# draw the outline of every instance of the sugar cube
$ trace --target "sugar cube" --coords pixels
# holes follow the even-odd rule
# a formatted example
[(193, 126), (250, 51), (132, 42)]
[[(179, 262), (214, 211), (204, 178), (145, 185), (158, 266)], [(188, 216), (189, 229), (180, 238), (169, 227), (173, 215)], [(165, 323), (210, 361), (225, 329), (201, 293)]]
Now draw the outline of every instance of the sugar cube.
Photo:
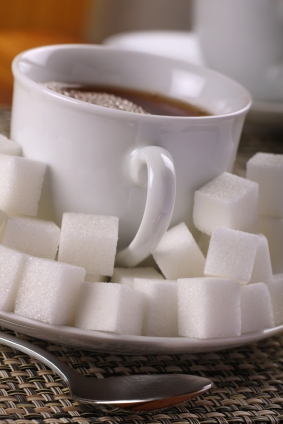
[(282, 273), (283, 271), (283, 219), (269, 217), (263, 216), (258, 216), (256, 228), (256, 232), (261, 233), (265, 235), (268, 241), (269, 248), (273, 274)]
[(157, 280), (158, 279), (164, 279), (164, 278), (157, 270), (152, 267), (135, 267), (133, 268), (114, 268), (114, 270), (113, 274), (111, 278), (111, 282), (119, 283), (122, 284), (126, 285), (130, 287), (133, 287), (135, 278), (153, 279)]
[(255, 260), (252, 272), (251, 278), (249, 282), (250, 283), (260, 282), (269, 283), (271, 282), (273, 277), (272, 274), (272, 269), (269, 248), (267, 238), (263, 235), (259, 233), (259, 240), (258, 247), (256, 253)]
[(188, 228), (185, 223), (181, 223), (167, 231), (156, 248), (152, 253), (152, 255), (166, 279), (172, 280), (176, 280), (179, 278), (186, 278), (203, 276), (205, 260), (204, 256)]
[(217, 276), (221, 277), (232, 278), (243, 284), (247, 283), (250, 281), (254, 264), (259, 241), (259, 236), (257, 235), (227, 228), (217, 227), (214, 231), (212, 235), (206, 259), (204, 271), (204, 275), (209, 276)]
[(77, 302), (80, 287), (85, 277), (85, 270), (82, 268), (48, 259), (29, 257), (25, 265), (19, 287), (16, 299), (14, 313), (50, 324), (59, 325), (72, 325), (74, 321), (75, 310)]
[(0, 153), (3, 154), (11, 155), (16, 156), (20, 156), (22, 153), (22, 148), (20, 144), (16, 142), (11, 140), (5, 136), (1, 134), (0, 135)]
[(28, 256), (22, 253), (12, 249), (10, 249), (0, 244), (0, 267), (1, 271), (0, 276), (0, 310), (5, 311), (13, 311), (14, 309), (15, 299), (18, 287), (22, 274), (24, 266)]
[(178, 316), (177, 293), (177, 281), (147, 279), (139, 278), (135, 278), (133, 288), (144, 293), (146, 296), (146, 303), (144, 321), (142, 334), (147, 336), (166, 337), (173, 337), (178, 335)]
[(202, 232), (211, 235), (216, 226), (220, 226), (230, 228), (236, 230), (247, 230), (253, 223), (256, 219), (257, 215), (258, 193), (258, 184), (239, 176), (224, 172), (195, 192), (194, 198), (193, 217), (194, 225)]
[(282, 188), (283, 176), (283, 154), (277, 154), (258, 152), (247, 163), (247, 178), (258, 183), (259, 187), (259, 196), (258, 211), (259, 215), (263, 215), (273, 217), (283, 218), (283, 192)]
[(268, 288), (270, 293), (271, 300), (275, 325), (279, 325), (283, 323), (283, 274), (277, 274), (274, 278), (272, 282), (268, 284)]
[(178, 331), (180, 336), (190, 337), (199, 339), (217, 337), (231, 337), (240, 335), (241, 331), (240, 292), (240, 284), (231, 279), (202, 277), (204, 278), (198, 278), (180, 279), (177, 281), (178, 287)]
[(103, 216), (79, 213), (64, 213), (62, 219), (61, 234), (59, 247), (58, 260), (85, 268), (88, 275), (89, 274), (107, 276), (112, 276), (114, 268), (114, 264), (118, 238), (118, 218), (110, 216)]
[(34, 218), (22, 217), (7, 217), (1, 237), (1, 243), (6, 246), (34, 256), (51, 259), (55, 259), (59, 243), (60, 235), (60, 229), (55, 223)]
[(75, 325), (80, 328), (99, 331), (112, 332), (131, 335), (141, 335), (145, 304), (145, 295), (131, 288), (124, 285), (113, 283), (93, 282), (84, 282), (82, 285), (79, 298)]
[(241, 286), (240, 290), (241, 294), (241, 320), (242, 324), (241, 331), (243, 333), (260, 330), (266, 328), (274, 327), (275, 324), (274, 321), (271, 300), (269, 291), (268, 287), (265, 283), (259, 282), (260, 283), (248, 284), (245, 286)]
[(20, 215), (37, 216), (38, 204), (40, 197), (46, 165), (42, 163), (21, 157), (2, 154), (0, 154), (0, 208), (4, 211), (11, 214)]

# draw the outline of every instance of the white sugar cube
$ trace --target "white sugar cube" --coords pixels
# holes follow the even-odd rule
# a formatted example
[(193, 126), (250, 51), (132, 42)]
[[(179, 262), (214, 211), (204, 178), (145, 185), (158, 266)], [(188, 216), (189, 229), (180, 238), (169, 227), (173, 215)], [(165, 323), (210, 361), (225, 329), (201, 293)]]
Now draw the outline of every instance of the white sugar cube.
[(29, 257), (24, 268), (22, 279), (21, 279), (15, 305), (15, 313), (30, 318), (51, 324), (60, 325), (72, 325), (74, 321), (75, 310), (77, 302), (80, 287), (85, 277), (85, 270), (79, 267), (47, 259), (33, 257)]
[(133, 287), (134, 281), (135, 278), (152, 279), (164, 279), (164, 278), (157, 270), (152, 267), (135, 267), (133, 268), (114, 268), (114, 271), (112, 276), (111, 279), (112, 282), (118, 283), (129, 286), (129, 287)]
[(252, 181), (246, 179), (239, 176), (224, 172), (195, 192), (193, 212), (193, 220), (197, 229), (206, 234), (211, 235), (216, 226), (220, 226), (230, 228), (236, 230), (246, 230), (255, 222), (257, 215), (258, 193), (258, 184)]
[(259, 216), (257, 220), (256, 232), (261, 233), (265, 235), (268, 241), (269, 248), (273, 274), (282, 273), (283, 271), (283, 219), (274, 218), (263, 216)]
[(173, 337), (178, 335), (178, 316), (177, 293), (177, 281), (146, 279), (135, 278), (133, 288), (144, 293), (146, 296), (146, 304), (144, 321), (142, 334), (147, 336), (166, 337)]
[(6, 220), (1, 239), (1, 244), (28, 254), (34, 256), (51, 259), (55, 259), (59, 243), (60, 235), (60, 229), (55, 223), (34, 218), (20, 217), (8, 217)]
[(207, 276), (217, 276), (221, 277), (232, 278), (243, 284), (250, 282), (252, 271), (254, 266), (255, 258), (259, 242), (259, 236), (257, 235), (227, 228), (217, 227), (214, 231), (212, 235), (206, 259), (204, 274)]
[(22, 148), (20, 144), (16, 142), (11, 140), (5, 136), (1, 134), (0, 135), (0, 154), (4, 154), (16, 156), (20, 156), (22, 153)]
[(271, 300), (275, 325), (279, 325), (283, 323), (283, 274), (277, 274), (274, 278), (272, 282), (268, 284), (268, 288), (270, 293)]
[(259, 187), (259, 196), (258, 211), (259, 215), (263, 215), (273, 217), (283, 218), (283, 191), (282, 187), (283, 181), (283, 154), (275, 154), (258, 152), (247, 163), (247, 178), (258, 183)]
[(46, 165), (42, 163), (21, 157), (0, 154), (0, 208), (6, 212), (11, 214), (20, 215), (37, 216), (38, 204), (40, 197)]
[(205, 260), (204, 256), (188, 228), (184, 223), (181, 223), (167, 231), (152, 254), (155, 260), (166, 279), (175, 280), (179, 278), (186, 278), (203, 276), (203, 273)]
[(249, 284), (245, 286), (241, 286), (241, 320), (242, 324), (241, 331), (243, 333), (260, 330), (266, 328), (274, 327), (274, 321), (271, 300), (269, 291), (268, 286), (264, 283), (258, 282), (260, 283)]
[(182, 336), (196, 338), (231, 337), (240, 335), (241, 329), (240, 296), (240, 284), (233, 280), (220, 278), (204, 278), (180, 279), (177, 281), (178, 287), (178, 307), (179, 335)]
[(23, 269), (28, 256), (22, 253), (6, 247), (0, 244), (0, 267), (1, 271), (0, 276), (0, 310), (7, 311), (13, 311), (14, 309), (15, 299), (18, 288), (19, 283), (22, 276)]
[(273, 280), (271, 262), (269, 248), (267, 238), (263, 235), (259, 233), (259, 240), (258, 247), (256, 253), (254, 265), (251, 277), (249, 283), (253, 283), (260, 282), (269, 283)]
[(75, 325), (80, 328), (85, 329), (132, 335), (141, 335), (145, 304), (145, 295), (131, 288), (124, 285), (114, 283), (84, 282), (81, 288), (78, 305)]
[(113, 272), (118, 238), (118, 218), (110, 216), (103, 216), (79, 213), (65, 213), (62, 220), (61, 233), (58, 258), (60, 261), (83, 267), (88, 274), (107, 276), (112, 276)]

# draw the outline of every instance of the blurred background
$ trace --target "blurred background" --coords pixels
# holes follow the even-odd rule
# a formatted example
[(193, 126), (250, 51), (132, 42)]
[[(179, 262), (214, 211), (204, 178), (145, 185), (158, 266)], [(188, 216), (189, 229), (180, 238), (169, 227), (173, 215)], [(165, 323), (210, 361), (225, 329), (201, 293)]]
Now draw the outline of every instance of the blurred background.
[(0, 0), (0, 105), (11, 104), (13, 79), (11, 71), (11, 64), (14, 57), (20, 52), (30, 48), (42, 45), (62, 43), (100, 43), (106, 38), (114, 34), (129, 31), (152, 30), (172, 30), (185, 31), (190, 29), (192, 24), (191, 11), (191, 0), (62, 0)]

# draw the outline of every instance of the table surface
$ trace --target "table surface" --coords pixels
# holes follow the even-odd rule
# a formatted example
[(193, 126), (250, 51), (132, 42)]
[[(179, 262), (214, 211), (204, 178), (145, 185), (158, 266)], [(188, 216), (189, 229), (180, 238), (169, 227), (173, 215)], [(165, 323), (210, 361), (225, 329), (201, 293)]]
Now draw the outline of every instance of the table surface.
[[(169, 354), (157, 355), (116, 355), (107, 353), (103, 354), (59, 346), (16, 333), (17, 336), (28, 340), (46, 349), (83, 374), (100, 378), (116, 375), (147, 373), (190, 373), (210, 378), (214, 383), (213, 389), (208, 392), (178, 406), (161, 411), (141, 413), (129, 413), (105, 406), (95, 407), (73, 401), (64, 382), (44, 365), (24, 354), (4, 346), (0, 346), (0, 422), (6, 424), (42, 423), (47, 424), (77, 423), (81, 424), (92, 423), (179, 424), (183, 423), (202, 424), (279, 423), (283, 422), (283, 335), (275, 336), (257, 343), (232, 349), (208, 353), (173, 355)], [(283, 154), (283, 132), (273, 128), (245, 125), (234, 169), (237, 175), (245, 176), (245, 163), (257, 151), (271, 152)], [(10, 109), (0, 107), (0, 134), (9, 135), (10, 119)], [(3, 329), (6, 333), (15, 334), (11, 331)]]

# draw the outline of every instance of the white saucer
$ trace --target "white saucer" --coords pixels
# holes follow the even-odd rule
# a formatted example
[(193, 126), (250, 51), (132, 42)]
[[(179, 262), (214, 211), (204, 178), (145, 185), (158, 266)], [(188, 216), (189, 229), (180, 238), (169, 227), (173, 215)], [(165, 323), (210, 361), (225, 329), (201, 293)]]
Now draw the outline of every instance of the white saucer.
[[(122, 33), (109, 37), (103, 41), (104, 45), (131, 50), (136, 50), (184, 60), (198, 65), (205, 66), (205, 63), (196, 33), (183, 31), (157, 31), (148, 31), (128, 32)], [(283, 98), (282, 102), (260, 101), (254, 100), (252, 107), (248, 115), (247, 120), (252, 123), (271, 126), (283, 127)]]
[(42, 339), (50, 342), (93, 351), (100, 352), (127, 354), (180, 354), (221, 350), (255, 342), (277, 334), (283, 331), (283, 325), (259, 331), (242, 334), (241, 336), (209, 339), (197, 339), (181, 337), (158, 337), (136, 336), (127, 336), (109, 333), (78, 329), (73, 327), (49, 325), (42, 322), (23, 317), (14, 313), (0, 311), (0, 326), (19, 332), (26, 335)]
[(110, 37), (104, 40), (102, 44), (129, 50), (134, 50), (143, 52), (156, 54), (168, 57), (185, 60), (195, 64), (204, 65), (204, 63), (196, 34), (191, 32), (179, 31), (159, 31), (124, 32)]

